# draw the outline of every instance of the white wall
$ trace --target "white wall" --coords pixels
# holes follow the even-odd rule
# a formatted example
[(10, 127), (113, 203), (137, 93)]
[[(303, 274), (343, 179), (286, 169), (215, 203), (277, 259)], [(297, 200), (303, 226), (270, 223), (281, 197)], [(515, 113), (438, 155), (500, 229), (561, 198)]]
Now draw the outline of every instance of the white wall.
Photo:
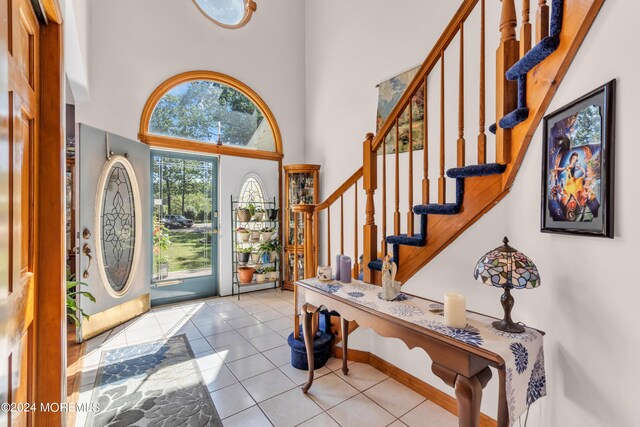
[(224, 29), (211, 22), (189, 1), (162, 0), (112, 1), (92, 1), (89, 8), (91, 26), (88, 34), (90, 49), (89, 61), (91, 97), (90, 103), (77, 105), (77, 121), (137, 140), (140, 118), (144, 104), (153, 90), (169, 77), (190, 70), (210, 70), (224, 73), (239, 79), (258, 93), (270, 107), (280, 127), (286, 163), (294, 163), (304, 160), (304, 3), (296, 0), (271, 0), (259, 3), (257, 11), (247, 26), (234, 30)]
[[(635, 143), (633, 122), (640, 93), (637, 77), (638, 56), (630, 53), (624, 41), (637, 39), (632, 21), (640, 12), (640, 3), (608, 0), (602, 10), (557, 93), (549, 112), (612, 79), (618, 77), (615, 240), (545, 234), (539, 233), (541, 133), (538, 129), (510, 194), (404, 286), (408, 292), (439, 300), (446, 291), (466, 293), (469, 309), (500, 316), (499, 291), (474, 282), (471, 273), (477, 259), (489, 249), (498, 246), (503, 235), (535, 261), (542, 275), (542, 287), (537, 290), (516, 292), (515, 319), (547, 331), (545, 341), (548, 396), (532, 407), (529, 426), (640, 426), (636, 386), (638, 376), (632, 371), (640, 345), (633, 315), (640, 293), (632, 267), (638, 261), (640, 230), (635, 214), (640, 208), (632, 168), (640, 154), (640, 147)], [(360, 144), (366, 131), (373, 131), (377, 98), (375, 84), (422, 61), (459, 2), (407, 1), (392, 6), (381, 0), (372, 1), (306, 0), (307, 109), (307, 162), (323, 163), (323, 196), (328, 195), (362, 163)], [(422, 350), (408, 351), (400, 341), (381, 338), (359, 330), (352, 341), (355, 347), (371, 351), (416, 376), (450, 393), (447, 387), (429, 372), (430, 362)], [(485, 391), (482, 410), (495, 417), (498, 381), (493, 380)], [(488, 26), (488, 65), (491, 72), (498, 27)], [(488, 23), (497, 21), (498, 4), (487, 3)], [(468, 134), (475, 135), (477, 115), (465, 124)], [(487, 94), (495, 93), (493, 74), (487, 75)], [(447, 95), (448, 108), (455, 108), (456, 92)], [(476, 103), (477, 95), (468, 91), (465, 103)], [(456, 79), (456, 71), (446, 77)], [(448, 133), (456, 125), (448, 124)], [(353, 155), (335, 155), (347, 151)], [(469, 28), (467, 38), (475, 32)]]
[[(230, 199), (232, 195), (236, 198), (238, 197), (245, 178), (250, 174), (257, 175), (264, 186), (267, 199), (278, 198), (278, 162), (227, 156), (222, 156), (220, 160), (219, 185), (219, 208), (220, 216), (219, 220), (220, 276), (220, 295), (230, 295), (232, 290), (232, 246), (231, 203)], [(245, 288), (241, 291), (253, 290), (268, 287), (272, 285), (263, 285), (250, 288)]]

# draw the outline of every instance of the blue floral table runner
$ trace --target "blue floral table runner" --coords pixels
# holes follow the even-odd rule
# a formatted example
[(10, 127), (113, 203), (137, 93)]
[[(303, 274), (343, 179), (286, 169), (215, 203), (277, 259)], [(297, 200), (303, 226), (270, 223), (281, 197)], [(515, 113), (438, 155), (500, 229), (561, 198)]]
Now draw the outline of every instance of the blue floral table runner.
[[(448, 327), (444, 324), (443, 304), (402, 293), (393, 301), (387, 301), (380, 298), (381, 287), (354, 280), (350, 283), (333, 282), (329, 283), (320, 282), (316, 279), (305, 279), (300, 282), (358, 305), (381, 312), (428, 329), (467, 344), (487, 350), (500, 356), (505, 361), (506, 393), (510, 423), (512, 426), (533, 402), (546, 395), (546, 381), (544, 365), (543, 336), (537, 330), (526, 327), (524, 333), (510, 333), (497, 330), (492, 325), (494, 318), (475, 313), (467, 312), (467, 326), (461, 329)], [(300, 292), (305, 289), (299, 286)]]

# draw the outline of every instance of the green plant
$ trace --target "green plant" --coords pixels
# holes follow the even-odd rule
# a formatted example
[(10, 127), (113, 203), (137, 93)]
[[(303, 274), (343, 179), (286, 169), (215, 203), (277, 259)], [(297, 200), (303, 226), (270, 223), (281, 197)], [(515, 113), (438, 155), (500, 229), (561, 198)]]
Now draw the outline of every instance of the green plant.
[[(272, 240), (265, 242), (261, 243), (261, 250), (269, 252), (273, 251), (277, 252), (281, 252), (282, 248), (280, 241), (276, 239), (277, 240)], [(264, 244), (264, 249), (263, 247)]]
[(251, 216), (255, 215), (256, 209), (254, 205), (250, 203), (247, 207)]
[(267, 272), (268, 268), (258, 268), (257, 270), (256, 268), (255, 274), (260, 274), (260, 275), (268, 273)]
[(264, 269), (266, 273), (272, 272), (276, 272), (277, 271), (276, 267), (272, 267), (274, 266), (270, 267), (267, 267)]
[(237, 252), (240, 253), (251, 253), (252, 251), (252, 247), (240, 247), (240, 245), (237, 249)]
[(154, 257), (154, 262), (156, 265), (167, 264), (168, 264), (171, 258), (169, 256), (165, 255), (158, 255)]
[[(77, 296), (80, 295), (84, 296), (94, 303), (96, 302), (95, 297), (89, 292), (79, 290), (81, 286), (89, 286), (85, 283), (72, 280), (68, 280), (66, 286), (67, 291), (66, 294), (66, 312), (69, 319), (73, 320), (77, 328), (79, 326), (80, 320), (79, 316), (86, 319), (90, 318), (77, 304)], [(69, 278), (73, 279), (75, 275), (69, 274)]]
[(274, 232), (275, 230), (275, 228), (271, 227), (265, 227), (260, 230), (262, 232)]
[(169, 237), (169, 230), (158, 220), (157, 216), (154, 216), (153, 221), (154, 221), (153, 236), (153, 248), (155, 256), (159, 255), (161, 251), (166, 251), (172, 243)]

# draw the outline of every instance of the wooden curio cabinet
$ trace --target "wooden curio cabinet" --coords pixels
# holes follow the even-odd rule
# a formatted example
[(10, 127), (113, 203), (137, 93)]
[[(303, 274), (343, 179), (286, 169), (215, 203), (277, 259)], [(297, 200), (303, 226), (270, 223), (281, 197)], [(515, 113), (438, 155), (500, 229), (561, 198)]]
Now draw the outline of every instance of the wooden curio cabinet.
[[(304, 219), (301, 214), (298, 221), (297, 236), (295, 236), (295, 227), (292, 206), (298, 204), (319, 204), (319, 175), (320, 165), (302, 164), (284, 166), (285, 178), (285, 213), (283, 226), (284, 232), (284, 239), (283, 244), (285, 253), (283, 266), (284, 282), (284, 289), (293, 290), (293, 285), (296, 259), (295, 252), (295, 239), (298, 239), (297, 255), (298, 273), (299, 278), (305, 277), (304, 266), (304, 249), (303, 245), (304, 227)], [(317, 221), (315, 225), (314, 236), (317, 236)]]

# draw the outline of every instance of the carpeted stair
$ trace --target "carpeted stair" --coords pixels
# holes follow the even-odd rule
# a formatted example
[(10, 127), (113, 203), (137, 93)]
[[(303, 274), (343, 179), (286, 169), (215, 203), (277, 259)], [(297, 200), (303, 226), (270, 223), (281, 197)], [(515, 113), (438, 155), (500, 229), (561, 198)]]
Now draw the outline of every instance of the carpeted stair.
[[(525, 121), (529, 116), (529, 110), (526, 104), (526, 81), (527, 73), (543, 61), (557, 49), (559, 45), (563, 19), (564, 0), (552, 0), (552, 6), (550, 22), (550, 35), (543, 39), (528, 52), (505, 73), (506, 78), (511, 81), (518, 80), (518, 104), (517, 108), (500, 119), (499, 126), (504, 129), (510, 129)], [(489, 127), (490, 132), (495, 134), (497, 129), (495, 123)]]
[[(455, 215), (460, 213), (464, 199), (464, 186), (466, 178), (501, 174), (506, 170), (506, 165), (496, 164), (486, 164), (482, 165), (475, 165), (449, 169), (446, 174), (450, 178), (456, 179), (456, 203), (416, 205), (413, 209), (414, 213), (420, 215), (420, 232), (411, 236), (407, 236), (406, 234), (387, 236), (386, 242), (393, 245), (393, 256), (392, 261), (400, 266), (399, 253), (399, 245), (422, 247), (426, 245), (427, 235), (427, 219), (429, 215)], [(382, 260), (378, 259), (370, 262), (368, 265), (371, 270), (382, 271)]]

